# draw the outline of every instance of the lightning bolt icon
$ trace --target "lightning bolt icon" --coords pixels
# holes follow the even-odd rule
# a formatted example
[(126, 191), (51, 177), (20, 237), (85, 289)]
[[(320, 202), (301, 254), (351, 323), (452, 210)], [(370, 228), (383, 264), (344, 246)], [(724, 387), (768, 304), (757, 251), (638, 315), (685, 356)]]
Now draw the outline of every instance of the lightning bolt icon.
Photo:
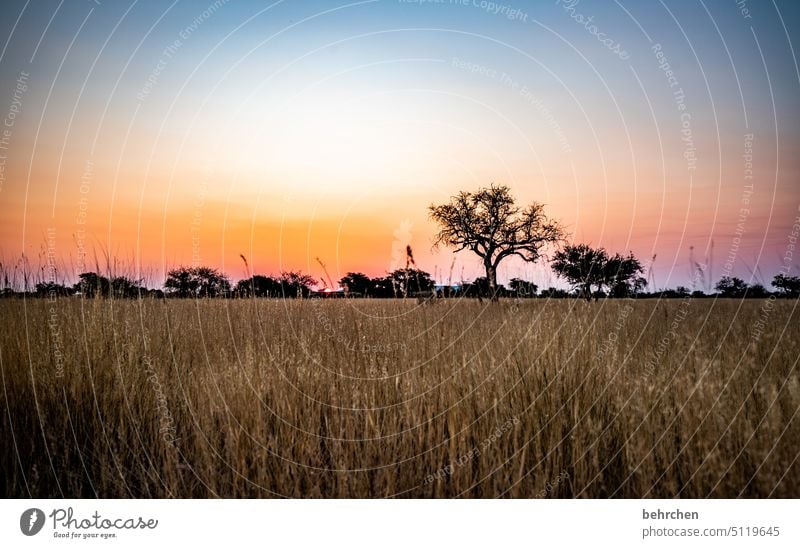
[(29, 532), (31, 531), (34, 525), (37, 521), (38, 515), (38, 513), (35, 509), (31, 511), (31, 514), (29, 520)]

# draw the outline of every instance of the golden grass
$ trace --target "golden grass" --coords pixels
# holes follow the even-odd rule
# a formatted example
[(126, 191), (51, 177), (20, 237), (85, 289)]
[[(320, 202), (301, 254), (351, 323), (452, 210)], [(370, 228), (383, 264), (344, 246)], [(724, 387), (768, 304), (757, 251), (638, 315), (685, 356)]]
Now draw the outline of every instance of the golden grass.
[(674, 497), (795, 497), (800, 495), (800, 387), (797, 301), (611, 301), (588, 304), (574, 300), (536, 300), (491, 304), (454, 300), (432, 306), (394, 300), (312, 301), (226, 300), (98, 301), (74, 299), (56, 301), (7, 299), (0, 302), (2, 379), (2, 492), (5, 497), (274, 497)]

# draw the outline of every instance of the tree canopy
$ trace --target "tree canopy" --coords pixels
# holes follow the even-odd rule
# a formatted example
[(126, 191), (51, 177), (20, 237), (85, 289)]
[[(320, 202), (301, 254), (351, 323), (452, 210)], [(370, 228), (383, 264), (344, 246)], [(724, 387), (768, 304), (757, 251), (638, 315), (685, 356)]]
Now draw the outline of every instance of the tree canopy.
[(369, 276), (360, 272), (349, 272), (339, 280), (340, 287), (343, 287), (348, 294), (354, 296), (365, 296), (369, 295), (373, 282)]
[(551, 266), (554, 272), (573, 286), (585, 299), (590, 300), (595, 293), (608, 289), (611, 295), (617, 297), (626, 297), (636, 294), (645, 287), (646, 281), (641, 276), (643, 268), (639, 260), (631, 253), (627, 256), (616, 254), (610, 256), (604, 248), (593, 248), (585, 244), (567, 246), (555, 253)]
[(724, 276), (716, 284), (715, 288), (721, 297), (734, 298), (740, 298), (745, 296), (748, 288), (748, 284), (738, 277)]
[(771, 285), (780, 291), (781, 295), (786, 297), (795, 298), (800, 297), (800, 277), (796, 276), (790, 276), (782, 273), (775, 276)]
[(483, 263), (491, 292), (495, 295), (497, 288), (497, 268), (504, 259), (514, 256), (528, 262), (536, 262), (546, 246), (560, 242), (565, 234), (560, 224), (544, 215), (544, 205), (534, 202), (524, 207), (517, 206), (508, 186), (494, 184), (473, 192), (462, 192), (452, 197), (448, 203), (429, 206), (429, 215), (440, 227), (434, 239), (434, 246), (448, 246), (457, 251), (468, 250), (479, 256)]
[(168, 272), (164, 287), (168, 294), (180, 297), (214, 297), (227, 295), (231, 290), (230, 280), (226, 275), (213, 268), (207, 267), (179, 267)]

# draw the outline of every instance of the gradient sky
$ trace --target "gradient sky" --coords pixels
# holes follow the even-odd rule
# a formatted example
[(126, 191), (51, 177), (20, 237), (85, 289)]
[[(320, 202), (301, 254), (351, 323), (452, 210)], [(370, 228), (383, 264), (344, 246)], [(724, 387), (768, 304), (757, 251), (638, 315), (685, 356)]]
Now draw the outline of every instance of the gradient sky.
[[(0, 256), (7, 267), (25, 254), (33, 268), (54, 253), (67, 277), (114, 257), (118, 268), (158, 284), (169, 267), (201, 263), (222, 268), (236, 280), (246, 273), (240, 253), (258, 273), (298, 268), (322, 278), (318, 256), (336, 280), (351, 269), (377, 275), (405, 264), (398, 251), (411, 243), (419, 266), (448, 281), (453, 255), (430, 250), (434, 227), (427, 219), (427, 205), (492, 182), (508, 184), (521, 201), (539, 201), (568, 227), (572, 239), (621, 252), (634, 251), (646, 263), (657, 254), (653, 270), (658, 288), (690, 283), (689, 248), (699, 263), (711, 255), (715, 279), (727, 272), (749, 279), (754, 271), (768, 283), (784, 262), (791, 227), (800, 213), (800, 74), (792, 45), (800, 44), (800, 5), (796, 2), (675, 1), (485, 2), (481, 0), (399, 1), (197, 1), (6, 1), (0, 28), (0, 116), (4, 116), (0, 202)], [(544, 286), (555, 282), (545, 266), (509, 262), (500, 268), (501, 280), (522, 275)], [(480, 275), (480, 264), (470, 255), (458, 255), (451, 279)], [(621, 47), (622, 57), (603, 44), (593, 32)], [(799, 252), (787, 263), (796, 275)], [(682, 89), (684, 111), (674, 94)], [(672, 86), (662, 63), (670, 64)]]

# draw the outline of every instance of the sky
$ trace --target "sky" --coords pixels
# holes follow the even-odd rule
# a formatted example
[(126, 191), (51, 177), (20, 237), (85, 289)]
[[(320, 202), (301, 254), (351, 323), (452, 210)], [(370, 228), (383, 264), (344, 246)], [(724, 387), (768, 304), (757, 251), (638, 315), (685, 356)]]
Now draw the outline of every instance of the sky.
[[(508, 185), (521, 204), (537, 201), (567, 228), (570, 241), (638, 255), (656, 287), (702, 285), (690, 260), (707, 265), (706, 276), (734, 275), (768, 284), (775, 272), (800, 273), (790, 239), (800, 213), (800, 73), (794, 48), (800, 41), (800, 5), (791, 1), (491, 1), (485, 0), (371, 1), (15, 1), (5, 1), (0, 35), (0, 256), (6, 271), (24, 259), (32, 270), (54, 260), (65, 280), (82, 271), (112, 268), (159, 286), (168, 268), (203, 264), (222, 269), (233, 278), (298, 269), (324, 279), (321, 260), (334, 282), (350, 270), (377, 276), (405, 265), (404, 246), (412, 245), (417, 264), (443, 284), (482, 275), (477, 258), (431, 247), (435, 227), (426, 215), (428, 206), (491, 183)], [(544, 286), (557, 284), (545, 261), (533, 265), (509, 260), (498, 269), (501, 281), (520, 276)]]

